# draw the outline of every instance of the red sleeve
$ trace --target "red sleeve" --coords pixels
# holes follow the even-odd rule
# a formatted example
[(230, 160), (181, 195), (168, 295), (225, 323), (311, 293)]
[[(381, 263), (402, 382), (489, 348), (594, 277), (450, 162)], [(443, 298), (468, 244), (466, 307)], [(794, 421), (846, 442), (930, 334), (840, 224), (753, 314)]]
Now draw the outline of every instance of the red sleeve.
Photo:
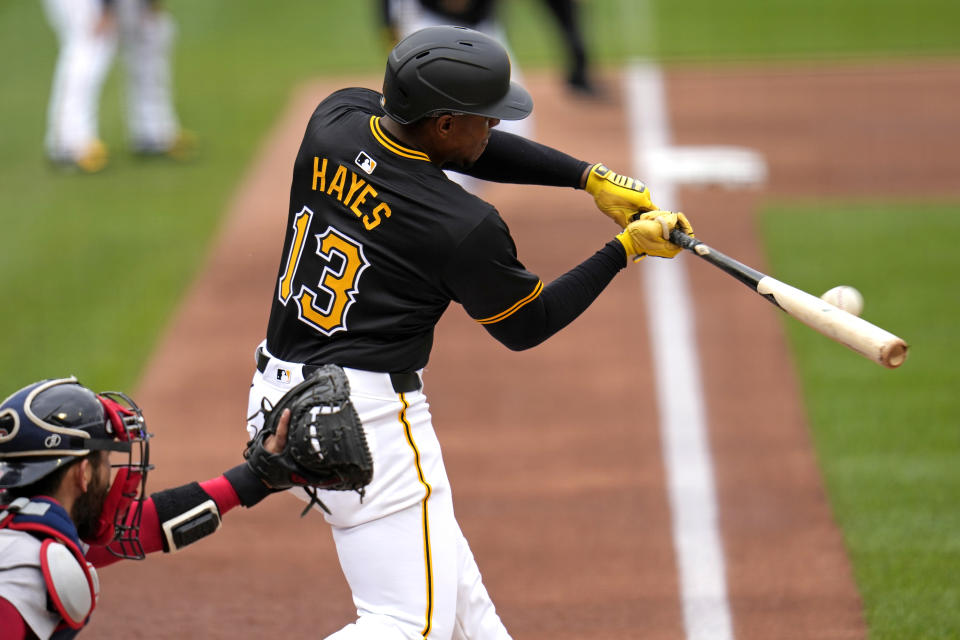
[(231, 484), (224, 475), (209, 480), (199, 484), (215, 501), (222, 516), (228, 511), (240, 505), (239, 497)]
[[(148, 498), (143, 504), (139, 538), (145, 554), (163, 550), (163, 535), (156, 509), (152, 498)], [(200, 483), (201, 488), (214, 500), (220, 513), (221, 517), (227, 512), (240, 504), (239, 498), (231, 483), (222, 475), (210, 480)], [(86, 553), (86, 559), (97, 567), (109, 565), (121, 559), (113, 555), (103, 546), (93, 546)]]
[(2, 637), (6, 640), (25, 640), (31, 632), (17, 609), (6, 599), (0, 597), (0, 629), (3, 632)]

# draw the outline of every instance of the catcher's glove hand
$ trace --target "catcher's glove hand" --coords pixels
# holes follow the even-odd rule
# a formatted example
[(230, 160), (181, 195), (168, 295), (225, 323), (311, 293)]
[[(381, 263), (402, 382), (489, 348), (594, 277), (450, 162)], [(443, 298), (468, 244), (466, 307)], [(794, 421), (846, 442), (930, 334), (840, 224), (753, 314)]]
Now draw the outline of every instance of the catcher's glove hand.
[[(316, 489), (341, 491), (354, 490), (363, 498), (365, 487), (372, 479), (373, 464), (365, 434), (357, 413), (349, 398), (350, 392), (347, 377), (340, 367), (326, 364), (304, 381), (291, 389), (271, 408), (265, 400), (261, 410), (264, 416), (264, 426), (247, 445), (244, 455), (250, 468), (268, 485), (275, 489), (287, 489), (294, 486), (303, 487), (312, 498), (304, 513), (316, 502), (329, 514), (329, 509), (317, 498)], [(265, 439), (276, 432), (278, 420), (286, 408), (291, 412), (286, 445), (280, 453), (271, 453), (264, 446)]]

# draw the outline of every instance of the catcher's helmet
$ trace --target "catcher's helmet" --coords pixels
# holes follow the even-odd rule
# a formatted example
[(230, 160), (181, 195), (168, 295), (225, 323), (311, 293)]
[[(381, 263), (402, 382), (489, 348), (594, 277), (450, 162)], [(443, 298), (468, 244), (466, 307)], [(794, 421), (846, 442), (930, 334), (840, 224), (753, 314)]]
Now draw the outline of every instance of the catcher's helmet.
[[(119, 469), (111, 492), (116, 494), (107, 504), (101, 517), (104, 521), (97, 541), (100, 545), (116, 539), (123, 548), (127, 542), (139, 546), (137, 539), (149, 461), (149, 437), (141, 410), (131, 399), (119, 392), (94, 393), (71, 377), (37, 382), (20, 389), (0, 404), (0, 490), (28, 486), (52, 473), (57, 469), (96, 450), (119, 451), (127, 454), (126, 462), (111, 465)], [(142, 548), (127, 556), (125, 548), (120, 552), (109, 549), (121, 557), (142, 557)]]
[(508, 120), (519, 120), (529, 116), (533, 106), (532, 98), (524, 88), (510, 80), (510, 60), (504, 47), (491, 37), (471, 29), (452, 26), (436, 26), (422, 29), (401, 40), (389, 54), (384, 78), (382, 106), (387, 114), (404, 125), (424, 117), (445, 112), (455, 112)]

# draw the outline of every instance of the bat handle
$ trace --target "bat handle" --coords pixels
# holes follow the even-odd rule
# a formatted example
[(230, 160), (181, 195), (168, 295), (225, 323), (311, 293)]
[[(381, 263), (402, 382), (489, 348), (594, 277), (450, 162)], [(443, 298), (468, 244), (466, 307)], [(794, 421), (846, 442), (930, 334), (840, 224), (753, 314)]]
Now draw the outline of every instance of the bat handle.
[(670, 233), (670, 241), (674, 244), (684, 249), (691, 249), (702, 242), (688, 235), (678, 228), (674, 228)]

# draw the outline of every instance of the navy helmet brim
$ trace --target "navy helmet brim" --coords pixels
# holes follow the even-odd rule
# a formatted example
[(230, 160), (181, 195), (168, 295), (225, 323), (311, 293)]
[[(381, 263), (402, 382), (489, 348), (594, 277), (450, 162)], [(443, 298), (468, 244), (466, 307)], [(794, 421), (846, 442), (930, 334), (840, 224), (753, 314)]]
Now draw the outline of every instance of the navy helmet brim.
[(25, 486), (32, 484), (57, 470), (57, 469), (78, 459), (76, 456), (70, 456), (64, 455), (57, 458), (24, 460), (20, 459), (14, 460), (8, 459), (0, 461), (0, 489), (6, 489)]

